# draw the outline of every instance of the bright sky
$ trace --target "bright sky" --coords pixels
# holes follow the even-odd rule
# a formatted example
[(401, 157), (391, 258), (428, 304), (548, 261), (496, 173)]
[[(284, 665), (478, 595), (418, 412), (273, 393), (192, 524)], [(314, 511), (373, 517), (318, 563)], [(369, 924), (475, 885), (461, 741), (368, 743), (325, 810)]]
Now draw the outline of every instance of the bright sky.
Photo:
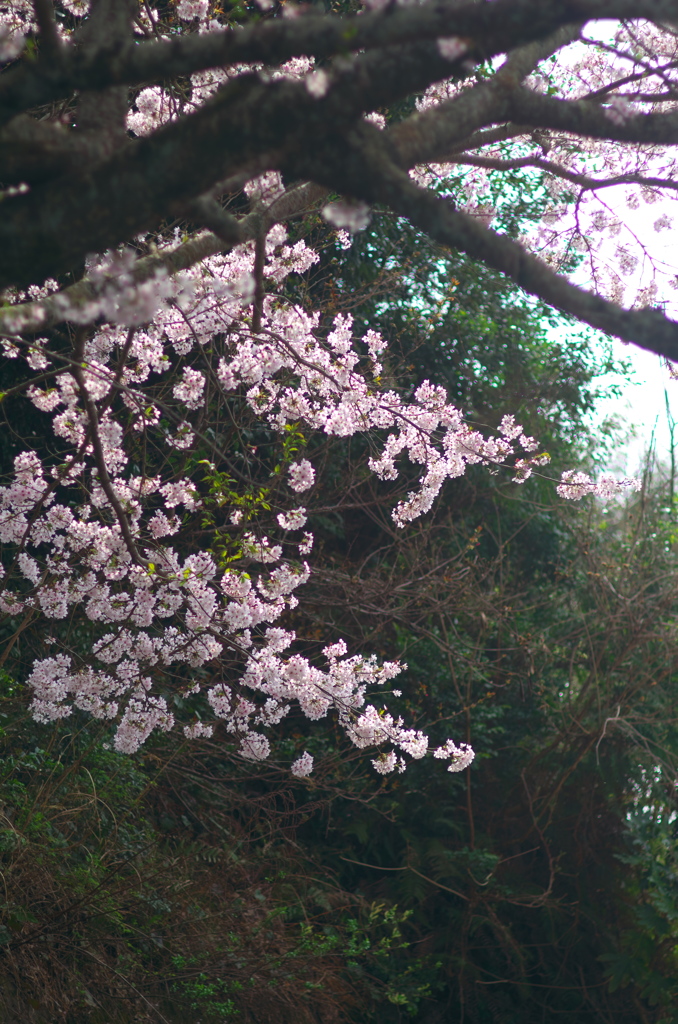
[[(634, 346), (614, 341), (614, 352), (617, 358), (631, 361), (633, 368), (632, 378), (624, 387), (622, 397), (611, 397), (600, 402), (595, 419), (600, 422), (611, 415), (628, 425), (629, 437), (617, 453), (615, 464), (611, 469), (633, 475), (638, 473), (643, 457), (653, 438), (657, 457), (660, 463), (669, 463), (670, 431), (666, 407), (666, 394), (669, 398), (669, 406), (673, 417), (678, 421), (678, 380), (672, 380), (663, 362), (659, 357)], [(678, 428), (674, 433), (678, 443)]]

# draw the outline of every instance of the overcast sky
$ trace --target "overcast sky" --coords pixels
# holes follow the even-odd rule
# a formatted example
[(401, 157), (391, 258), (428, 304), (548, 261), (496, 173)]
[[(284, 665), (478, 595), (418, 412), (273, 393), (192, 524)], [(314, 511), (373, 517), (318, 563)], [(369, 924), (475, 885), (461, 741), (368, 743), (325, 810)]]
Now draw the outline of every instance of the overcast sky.
[[(613, 415), (628, 424), (630, 436), (617, 452), (613, 469), (633, 475), (637, 473), (645, 452), (654, 436), (657, 456), (660, 462), (667, 462), (669, 457), (670, 434), (666, 408), (666, 395), (668, 394), (671, 413), (678, 421), (678, 380), (672, 380), (664, 363), (659, 357), (634, 346), (614, 341), (614, 350), (617, 358), (629, 360), (634, 368), (629, 382), (624, 384), (622, 397), (612, 397), (599, 403), (596, 418), (599, 422)], [(678, 442), (678, 427), (675, 433)]]

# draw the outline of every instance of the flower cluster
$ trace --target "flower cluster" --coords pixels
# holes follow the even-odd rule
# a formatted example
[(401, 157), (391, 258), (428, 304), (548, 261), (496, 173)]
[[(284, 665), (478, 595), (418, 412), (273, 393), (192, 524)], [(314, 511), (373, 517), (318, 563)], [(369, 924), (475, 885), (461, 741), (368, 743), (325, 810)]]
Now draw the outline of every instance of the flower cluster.
[(322, 211), (323, 216), (329, 223), (338, 228), (347, 230), (351, 233), (356, 233), (365, 229), (369, 225), (370, 217), (369, 207), (364, 202), (344, 200), (326, 205)]
[[(364, 355), (356, 352), (350, 317), (338, 317), (324, 339), (319, 333), (319, 317), (267, 300), (260, 330), (254, 335), (248, 328), (254, 253), (251, 245), (211, 259), (180, 282), (157, 278), (146, 291), (134, 287), (134, 258), (127, 252), (90, 265), (94, 296), (71, 316), (80, 325), (103, 315), (109, 323), (81, 332), (83, 349), (75, 365), (59, 365), (45, 340), (10, 343), (9, 356), (25, 355), (30, 377), (48, 371), (48, 388), (30, 383), (25, 394), (40, 412), (50, 414), (61, 451), (59, 465), (44, 464), (33, 451), (17, 455), (13, 482), (0, 489), (0, 540), (13, 555), (0, 592), (0, 611), (12, 617), (32, 611), (57, 627), (80, 612), (94, 637), (89, 658), (63, 648), (35, 661), (29, 677), (34, 718), (44, 723), (68, 716), (76, 709), (116, 723), (115, 748), (131, 754), (155, 731), (174, 728), (176, 713), (158, 684), (172, 676), (187, 708), (196, 707), (193, 722), (179, 722), (187, 738), (212, 734), (199, 696), (235, 739), (242, 757), (258, 761), (270, 755), (268, 732), (296, 705), (313, 721), (334, 712), (350, 739), (360, 748), (390, 743), (400, 751), (375, 760), (378, 772), (404, 767), (404, 754), (417, 759), (427, 753), (428, 739), (367, 702), (367, 695), (402, 671), (400, 665), (348, 653), (343, 641), (325, 648), (325, 669), (293, 651), (296, 635), (273, 624), (298, 601), (294, 591), (308, 579), (309, 567), (298, 559), (312, 549), (313, 534), (279, 543), (246, 525), (241, 509), (231, 512), (243, 565), (219, 566), (211, 552), (180, 553), (169, 543), (188, 516), (201, 515), (204, 503), (193, 480), (164, 471), (149, 475), (132, 468), (129, 452), (139, 434), (175, 448), (181, 436), (194, 436), (196, 423), (217, 389), (224, 397), (241, 389), (252, 410), (280, 432), (293, 420), (342, 436), (375, 427), (416, 428), (405, 447), (428, 445), (440, 419), (426, 387), (411, 404), (373, 387), (385, 342), (372, 331), (363, 338)], [(300, 242), (290, 248), (279, 230), (268, 241), (265, 275), (272, 283), (310, 265), (317, 256)], [(196, 674), (210, 664), (210, 679), (229, 653), (245, 660), (240, 681), (196, 682)], [(308, 458), (289, 462), (286, 477), (289, 493), (308, 491), (316, 473)], [(273, 526), (286, 538), (307, 524), (306, 508), (292, 507), (277, 514)], [(230, 336), (229, 352), (210, 370), (204, 349), (218, 331)], [(306, 752), (291, 768), (300, 777), (311, 773), (313, 760)]]
[[(207, 258), (179, 277), (159, 274), (138, 285), (135, 254), (128, 250), (89, 261), (90, 290), (85, 303), (61, 300), (60, 315), (77, 325), (75, 358), (64, 361), (44, 337), (6, 341), (5, 355), (27, 362), (26, 399), (51, 418), (57, 458), (43, 462), (30, 450), (16, 457), (14, 479), (0, 490), (0, 540), (8, 554), (0, 592), (0, 611), (11, 617), (29, 614), (50, 622), (57, 649), (36, 660), (29, 675), (33, 716), (42, 723), (64, 718), (76, 709), (116, 723), (115, 748), (131, 754), (155, 731), (181, 727), (187, 737), (208, 736), (219, 719), (245, 759), (259, 762), (270, 755), (269, 733), (295, 706), (311, 721), (333, 714), (356, 748), (390, 747), (371, 761), (379, 774), (404, 770), (407, 760), (426, 756), (429, 739), (368, 699), (403, 669), (400, 664), (349, 653), (342, 640), (325, 648), (323, 668), (300, 653), (295, 633), (274, 624), (298, 602), (296, 591), (309, 577), (313, 533), (299, 535), (309, 516), (296, 495), (312, 491), (317, 471), (295, 446), (274, 473), (282, 497), (275, 513), (263, 499), (255, 515), (245, 473), (240, 492), (231, 490), (224, 519), (230, 524), (230, 557), (179, 546), (183, 527), (202, 520), (208, 499), (192, 449), (216, 447), (209, 409), (231, 409), (237, 401), (273, 436), (303, 430), (341, 438), (372, 431), (377, 448), (368, 465), (381, 480), (396, 480), (406, 457), (419, 471), (419, 483), (392, 512), (399, 528), (429, 510), (445, 480), (461, 476), (469, 465), (509, 466), (520, 483), (548, 459), (511, 415), (503, 418), (495, 437), (471, 428), (440, 386), (424, 381), (410, 397), (381, 386), (385, 340), (373, 330), (356, 339), (351, 316), (339, 313), (331, 324), (284, 299), (279, 287), (290, 274), (306, 272), (319, 258), (302, 240), (290, 246), (280, 225), (265, 237), (263, 271), (252, 242)], [(584, 474), (566, 473), (557, 490), (566, 497), (613, 493), (629, 482), (593, 484)], [(282, 191), (279, 176), (269, 173), (244, 189), (255, 205), (275, 201)], [(472, 762), (473, 750), (450, 740), (433, 753), (457, 772)], [(68, 642), (69, 623), (79, 614), (93, 639), (89, 654), (75, 654)], [(368, 213), (348, 204), (348, 213), (324, 212), (335, 225), (359, 231)], [(311, 773), (314, 759), (306, 751), (291, 767), (299, 778)], [(254, 312), (255, 274), (260, 272), (267, 293)], [(200, 17), (204, 5), (182, 3), (179, 17)], [(240, 675), (224, 673), (228, 661), (241, 661)], [(168, 694), (179, 696), (180, 713)]]
[(632, 478), (617, 479), (607, 474), (603, 475), (597, 482), (584, 472), (570, 470), (564, 472), (556, 489), (559, 496), (573, 500), (578, 500), (588, 495), (595, 495), (605, 500), (609, 500), (628, 490), (640, 490), (642, 481)]

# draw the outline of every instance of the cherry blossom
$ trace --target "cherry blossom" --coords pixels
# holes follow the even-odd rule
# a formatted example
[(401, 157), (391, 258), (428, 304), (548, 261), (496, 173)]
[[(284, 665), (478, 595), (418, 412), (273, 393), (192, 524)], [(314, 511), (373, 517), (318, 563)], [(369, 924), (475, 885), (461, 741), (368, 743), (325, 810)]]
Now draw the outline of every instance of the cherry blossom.
[(457, 745), (451, 740), (447, 740), (445, 744), (434, 751), (432, 755), (436, 758), (451, 758), (452, 762), (448, 767), (448, 771), (453, 772), (460, 772), (469, 766), (474, 759), (475, 753), (469, 744), (463, 743)]
[(363, 230), (369, 225), (370, 213), (368, 205), (360, 202), (341, 201), (326, 205), (322, 211), (323, 217), (331, 224), (340, 229), (345, 229), (352, 234)]
[[(172, 448), (193, 444), (194, 426), (185, 416), (197, 415), (206, 403), (206, 372), (177, 362), (200, 354), (216, 330), (239, 331), (238, 349), (219, 361), (216, 378), (225, 396), (241, 387), (252, 412), (283, 433), (291, 422), (341, 437), (368, 430), (386, 432), (381, 451), (369, 464), (382, 479), (396, 479), (401, 455), (423, 468), (419, 487), (392, 512), (400, 528), (429, 509), (445, 480), (462, 474), (469, 464), (512, 465), (520, 481), (547, 459), (513, 416), (505, 416), (494, 439), (470, 428), (439, 386), (424, 382), (409, 400), (374, 386), (386, 342), (373, 330), (356, 340), (350, 315), (338, 315), (323, 340), (317, 314), (267, 302), (257, 336), (248, 331), (248, 309), (227, 283), (248, 267), (252, 250), (247, 248), (209, 260), (210, 277), (194, 272), (180, 316), (171, 298), (177, 289), (155, 295), (159, 306), (152, 324), (139, 329), (121, 325), (128, 301), (135, 310), (138, 298), (104, 297), (113, 324), (87, 330), (81, 367), (56, 371), (51, 392), (28, 389), (27, 399), (54, 416), (54, 432), (72, 450), (64, 475), (54, 479), (33, 452), (16, 456), (14, 481), (0, 490), (0, 540), (16, 548), (16, 569), (3, 578), (2, 608), (10, 616), (32, 607), (55, 624), (80, 609), (95, 630), (91, 664), (62, 651), (36, 661), (28, 680), (33, 695), (32, 714), (41, 723), (60, 719), (78, 709), (117, 723), (115, 749), (131, 754), (157, 729), (169, 730), (176, 724), (165, 698), (155, 693), (156, 680), (172, 666), (193, 669), (218, 662), (228, 650), (240, 652), (245, 661), (239, 690), (220, 682), (205, 691), (214, 714), (239, 741), (239, 754), (252, 761), (267, 759), (272, 748), (264, 732), (284, 718), (294, 702), (313, 721), (334, 712), (350, 740), (361, 749), (389, 744), (393, 748), (372, 762), (380, 774), (404, 769), (407, 757), (425, 757), (429, 739), (366, 697), (402, 671), (403, 665), (348, 653), (342, 641), (325, 648), (326, 669), (289, 650), (296, 635), (274, 625), (287, 608), (296, 607), (296, 590), (309, 578), (310, 566), (294, 559), (310, 552), (314, 537), (307, 531), (291, 550), (258, 528), (241, 531), (240, 554), (260, 569), (220, 568), (209, 551), (179, 556), (167, 541), (181, 531), (181, 515), (200, 514), (205, 501), (190, 478), (134, 475), (126, 448), (134, 437), (113, 414), (110, 399), (114, 385), (120, 389), (126, 416), (145, 432), (162, 430), (156, 415), (149, 415), (148, 380), (170, 374), (178, 422), (163, 441)], [(568, 497), (616, 492), (627, 484), (604, 478), (598, 486), (581, 472), (564, 475), (558, 492)], [(287, 483), (293, 492), (309, 491), (315, 482), (315, 469), (304, 457), (287, 465)], [(294, 533), (306, 525), (308, 509), (294, 506), (276, 515), (268, 528)], [(44, 341), (12, 352), (35, 374), (52, 358), (48, 345)], [(114, 287), (129, 288), (130, 261), (124, 256), (94, 266), (99, 281), (110, 282), (109, 265), (121, 268)], [(60, 481), (79, 481), (84, 495), (77, 517), (59, 497)], [(448, 757), (455, 772), (470, 763), (472, 752), (450, 740), (434, 754)], [(214, 726), (199, 719), (182, 726), (186, 737), (208, 736)], [(268, 250), (269, 268), (282, 266), (284, 234)], [(291, 769), (299, 776), (311, 772), (312, 758), (305, 753)], [(135, 358), (115, 376), (112, 369), (122, 348)], [(237, 529), (243, 521), (242, 510), (234, 509), (229, 518)]]
[(311, 96), (318, 98), (324, 96), (330, 85), (328, 73), (322, 69), (319, 69), (314, 71), (306, 77), (305, 81), (306, 87)]
[(438, 49), (441, 55), (448, 60), (453, 61), (458, 59), (468, 52), (468, 46), (463, 40), (457, 37), (451, 37), (447, 38), (441, 38), (437, 40)]
[(308, 460), (302, 460), (301, 462), (292, 464), (289, 469), (289, 484), (292, 489), (297, 492), (301, 492), (309, 489), (313, 484), (315, 477), (315, 472), (311, 464)]
[[(357, 749), (382, 748), (371, 764), (384, 776), (430, 754), (429, 738), (386, 707), (384, 686), (406, 667), (332, 642), (318, 658), (306, 657), (301, 639), (280, 624), (310, 577), (311, 530), (316, 474), (314, 438), (370, 436), (369, 469), (383, 482), (397, 481), (407, 467), (412, 487), (390, 511), (400, 530), (430, 510), (446, 482), (463, 476), (469, 466), (508, 470), (517, 485), (548, 464), (548, 456), (509, 413), (494, 432), (475, 428), (440, 386), (423, 380), (412, 394), (382, 380), (387, 342), (374, 329), (356, 333), (352, 318), (290, 301), (286, 283), (317, 265), (321, 256), (301, 237), (290, 241), (285, 223), (318, 210), (341, 249), (369, 225), (374, 197), (348, 176), (345, 196), (324, 172), (299, 184), (287, 149), (275, 143), (227, 174), (216, 156), (214, 176), (189, 190), (181, 173), (159, 213), (151, 202), (123, 247), (118, 224), (96, 253), (85, 247), (43, 281), (3, 292), (2, 351), (24, 374), (20, 399), (51, 420), (53, 457), (24, 450), (15, 458), (13, 479), (0, 488), (1, 612), (11, 620), (30, 615), (47, 646), (28, 671), (32, 716), (47, 724), (81, 711), (111, 725), (116, 750), (132, 754), (156, 731), (180, 729), (189, 740), (223, 731), (243, 759), (254, 763), (275, 755), (274, 729), (294, 709), (313, 722), (332, 716)], [(654, 306), (661, 292), (637, 238), (601, 195), (613, 176), (623, 182), (628, 210), (654, 203), (659, 188), (648, 181), (659, 168), (670, 192), (675, 176), (674, 159), (663, 145), (621, 147), (612, 139), (532, 131), (505, 104), (563, 93), (562, 109), (573, 99), (599, 111), (610, 133), (634, 123), (640, 109), (674, 109), (664, 73), (675, 65), (676, 33), (651, 22), (617, 25), (605, 49), (571, 31), (543, 57), (519, 47), (495, 66), (473, 79), (476, 44), (451, 28), (425, 39), (433, 72), (419, 75), (413, 119), (391, 124), (376, 86), (347, 127), (381, 154), (401, 153), (387, 184), (391, 195), (431, 185), (462, 218), (463, 238), (495, 239), (489, 227), (502, 213), (492, 176), (504, 170), (542, 177), (545, 209), (537, 224), (523, 228), (522, 251), (542, 254), (539, 273), (563, 269), (577, 252), (594, 278), (597, 295), (619, 299), (632, 289), (635, 307)], [(70, 86), (75, 113), (56, 95), (51, 109), (66, 111), (65, 120), (9, 118), (10, 131), (44, 133), (58, 188), (76, 172), (75, 149), (62, 167), (59, 154), (69, 143), (92, 149), (86, 189), (116, 152), (156, 155), (157, 140), (170, 151), (174, 132), (216, 119), (226, 88), (261, 97), (291, 97), (319, 123), (335, 92), (365, 56), (349, 42), (372, 19), (388, 25), (393, 6), (370, 0), (327, 67), (317, 66), (313, 48), (295, 43), (282, 59), (203, 57), (170, 81), (161, 72), (117, 80), (112, 88)], [(159, 17), (143, 4), (127, 38), (104, 39), (106, 60), (143, 51), (145, 35), (180, 63), (183, 41), (236, 48), (259, 28), (232, 28), (220, 7), (203, 0), (179, 0)], [(13, 61), (37, 39), (37, 53), (18, 70), (27, 79), (55, 52), (64, 67), (86, 43), (89, 9), (85, 0), (64, 0), (54, 25), (27, 0), (0, 4), (0, 64)], [(638, 482), (568, 470), (556, 487), (562, 498), (613, 497)], [(406, 131), (429, 145), (426, 125), (452, 123), (460, 114), (461, 136), (405, 158)], [(40, 175), (29, 184), (19, 176), (0, 195), (10, 211), (32, 200), (43, 186)], [(473, 762), (472, 747), (449, 739), (432, 752), (457, 773)], [(68, 640), (72, 622), (84, 624), (92, 645), (76, 653)], [(256, 0), (264, 30), (292, 24), (270, 16), (271, 0)], [(314, 758), (305, 750), (290, 767), (298, 778), (311, 774)], [(673, 220), (664, 207), (650, 217), (655, 234), (668, 231)], [(84, 278), (63, 287), (56, 279), (77, 264), (84, 260)], [(301, 9), (285, 3), (281, 14), (305, 28), (309, 20)], [(277, 456), (269, 464), (256, 453), (261, 432)], [(234, 423), (232, 450), (223, 451), (223, 422)], [(579, 190), (576, 205), (563, 201), (564, 183)], [(453, 209), (443, 200), (426, 230)], [(39, 144), (31, 137), (15, 147), (18, 154)], [(47, 110), (49, 103), (34, 98), (25, 109)], [(241, 430), (240, 409), (257, 430)], [(118, 109), (118, 101), (129, 85), (129, 104)], [(517, 133), (495, 129), (514, 119)], [(487, 115), (473, 120), (484, 101)], [(210, 530), (219, 538), (208, 551)]]
[(298, 777), (305, 777), (312, 773), (314, 759), (306, 750), (300, 758), (299, 758), (292, 764), (291, 769), (292, 774)]

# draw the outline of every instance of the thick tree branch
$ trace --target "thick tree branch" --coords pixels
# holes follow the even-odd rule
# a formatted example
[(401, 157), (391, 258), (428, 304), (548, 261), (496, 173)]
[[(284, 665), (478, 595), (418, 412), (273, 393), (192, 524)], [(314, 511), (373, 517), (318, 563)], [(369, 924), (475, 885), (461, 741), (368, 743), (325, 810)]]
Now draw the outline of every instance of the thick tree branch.
[[(310, 13), (297, 19), (276, 19), (244, 26), (236, 30), (191, 35), (166, 41), (124, 46), (103, 43), (94, 51), (79, 52), (73, 48), (58, 62), (40, 61), (14, 68), (0, 78), (0, 124), (32, 107), (71, 95), (74, 91), (100, 90), (116, 85), (136, 85), (184, 75), (208, 68), (250, 63), (277, 64), (295, 56), (308, 55), (320, 58), (454, 35), (467, 39), (470, 59), (486, 59), (510, 48), (545, 36), (564, 24), (588, 17), (575, 12), (587, 3), (553, 2), (547, 5), (540, 0), (499, 0), (491, 5), (474, 3), (460, 5), (452, 0), (434, 0), (419, 7), (401, 8), (390, 6), (385, 10), (348, 18)], [(598, 6), (590, 0), (588, 6)]]
[(321, 157), (313, 161), (315, 177), (337, 190), (371, 203), (384, 203), (440, 243), (460, 251), (503, 273), (530, 294), (596, 328), (663, 356), (672, 361), (678, 361), (678, 324), (656, 309), (629, 310), (572, 284), (515, 242), (484, 227), (474, 218), (452, 209), (447, 201), (413, 183), (406, 173), (395, 167), (389, 160), (378, 133), (366, 125), (351, 135), (348, 145), (353, 145), (353, 159), (344, 161), (341, 167), (328, 151), (324, 155), (324, 170), (320, 163)]
[[(0, 309), (0, 334), (9, 337), (40, 332), (68, 319), (70, 314), (95, 301), (98, 294), (95, 283), (85, 277), (80, 281), (47, 298)], [(132, 279), (139, 284), (161, 272), (174, 275), (217, 253), (228, 251), (236, 242), (225, 245), (223, 236), (210, 232), (201, 232), (177, 246), (139, 259), (131, 270)], [(312, 209), (326, 194), (326, 189), (314, 184), (305, 184), (289, 190), (265, 209), (256, 211), (241, 220), (233, 220), (237, 226), (237, 244), (254, 240), (262, 231), (267, 232), (277, 223), (287, 221)]]
[(678, 112), (633, 114), (624, 119), (611, 118), (605, 108), (586, 100), (568, 101), (536, 93), (524, 88), (518, 88), (506, 99), (510, 119), (530, 126), (550, 129), (604, 140), (659, 145), (675, 145), (678, 141)]
[[(4, 198), (0, 223), (0, 286), (28, 284), (71, 271), (88, 252), (101, 252), (160, 225), (169, 214), (187, 214), (214, 230), (167, 254), (138, 261), (139, 281), (161, 266), (171, 271), (261, 234), (262, 218), (235, 220), (213, 200), (219, 182), (276, 168), (372, 202), (393, 202), (393, 208), (421, 226), (434, 209), (440, 222), (431, 235), (495, 266), (529, 291), (595, 325), (676, 359), (670, 352), (675, 325), (664, 317), (659, 348), (647, 341), (648, 312), (627, 312), (568, 284), (510, 240), (489, 232), (410, 183), (393, 165), (404, 168), (541, 127), (613, 141), (666, 144), (678, 142), (678, 112), (611, 119), (605, 107), (586, 101), (565, 101), (532, 92), (520, 84), (541, 59), (575, 39), (582, 19), (602, 14), (624, 16), (632, 11), (627, 0), (557, 0), (547, 5), (530, 0), (499, 0), (491, 4), (460, 4), (439, 0), (417, 7), (376, 12), (351, 20), (312, 15), (285, 22), (275, 20), (234, 32), (194, 34), (175, 41), (100, 49), (108, 10), (123, 34), (129, 29), (129, 0), (97, 0), (88, 29), (65, 63), (90, 70), (82, 81), (91, 89), (118, 90), (120, 68), (155, 54), (179, 60), (214, 58), (219, 46), (242, 55), (244, 45), (331, 46), (339, 47), (337, 31), (343, 32), (343, 50), (361, 47), (367, 52), (338, 62), (329, 72), (328, 90), (320, 97), (299, 81), (266, 81), (255, 74), (237, 76), (203, 107), (140, 140), (127, 142), (112, 155), (87, 140), (100, 134), (93, 121), (92, 132), (69, 133), (19, 117), (1, 134), (5, 143), (16, 141), (19, 154), (12, 174), (29, 165), (36, 173), (31, 192)], [(497, 74), (463, 91), (454, 100), (404, 121), (378, 137), (358, 127), (362, 114), (421, 91), (435, 81), (468, 75), (467, 56), (475, 60), (505, 51), (519, 42)], [(3, 313), (1, 322), (8, 333), (39, 329), (68, 315), (59, 296)], [(63, 71), (61, 57), (50, 67), (44, 60), (0, 76), (0, 106), (22, 74), (53, 83)], [(435, 39), (444, 27), (446, 35), (455, 29), (468, 49), (453, 61), (443, 57)], [(668, 0), (636, 0), (632, 13), (658, 19), (670, 16)], [(120, 115), (113, 125), (105, 110), (95, 111), (97, 91), (90, 91), (93, 113), (109, 142), (121, 129)], [(93, 285), (83, 281), (62, 293), (74, 303), (89, 301)], [(40, 180), (40, 148), (48, 155), (49, 180)], [(91, 162), (76, 172), (74, 155), (90, 152)], [(558, 174), (557, 165), (531, 157), (533, 164)], [(405, 25), (409, 27), (409, 45), (394, 45)], [(625, 175), (604, 184), (638, 181)], [(588, 179), (575, 181), (583, 187), (601, 187)]]
[(420, 6), (403, 8), (390, 5), (384, 10), (349, 18), (311, 13), (294, 20), (278, 19), (247, 25), (241, 28), (121, 47), (104, 44), (94, 53), (69, 52), (59, 63), (40, 61), (12, 69), (0, 79), (0, 124), (27, 109), (71, 95), (75, 91), (100, 90), (115, 85), (137, 85), (188, 74), (208, 68), (250, 63), (277, 64), (296, 56), (306, 55), (323, 58), (404, 43), (459, 35), (468, 45), (468, 59), (483, 60), (529, 42), (543, 38), (565, 25), (597, 18), (647, 18), (660, 23), (675, 16), (674, 0), (573, 0), (497, 0), (491, 4), (479, 3), (458, 4), (452, 0), (433, 0)]
[(213, 197), (206, 195), (194, 200), (186, 206), (185, 212), (188, 217), (214, 233), (227, 247), (231, 248), (243, 240), (241, 224), (235, 217), (227, 212)]
[(206, 192), (229, 172), (250, 164), (263, 154), (270, 153), (262, 168), (276, 166), (276, 149), (285, 144), (314, 108), (312, 98), (298, 85), (290, 83), (263, 84), (253, 75), (234, 80), (217, 98), (192, 115), (166, 126), (150, 137), (134, 143), (88, 173), (40, 185), (30, 192), (4, 201), (0, 223), (0, 287), (14, 283), (21, 286), (69, 271), (89, 252), (99, 252), (115, 246), (160, 223), (170, 207), (184, 204)]
[(52, 0), (32, 0), (38, 25), (41, 55), (55, 61), (60, 58), (62, 46), (57, 29)]
[(458, 96), (421, 113), (411, 116), (389, 131), (388, 138), (400, 167), (411, 167), (418, 163), (436, 159), (443, 152), (467, 139), (478, 129), (489, 123), (504, 119), (507, 110), (506, 101), (511, 91), (519, 86), (541, 61), (575, 40), (579, 34), (580, 25), (573, 25), (560, 30), (545, 39), (519, 48), (511, 54), (493, 77), (461, 92)]
[[(120, 47), (133, 40), (133, 20), (136, 9), (136, 0), (92, 0), (91, 12), (76, 40), (76, 50), (96, 55), (102, 48)], [(126, 138), (126, 118), (128, 110), (128, 89), (123, 85), (96, 91), (81, 89), (78, 98), (77, 122), (80, 131), (105, 132), (110, 140), (120, 141)]]
[(399, 99), (453, 73), (460, 63), (444, 59), (432, 43), (411, 47), (393, 47), (377, 54), (366, 54), (335, 73), (326, 96), (313, 97), (302, 82), (284, 81), (264, 82), (254, 73), (237, 77), (197, 111), (165, 126), (150, 136), (128, 145), (106, 162), (71, 177), (40, 185), (27, 194), (4, 199), (0, 226), (0, 288), (12, 283), (21, 287), (72, 270), (87, 253), (108, 249), (160, 224), (170, 208), (183, 205), (210, 190), (217, 181), (258, 161), (261, 170), (280, 167), (286, 156), (329, 135), (338, 136), (363, 113)]
[(0, 130), (0, 181), (5, 187), (25, 183), (32, 186), (68, 175), (82, 173), (83, 168), (100, 162), (111, 157), (120, 147), (120, 138), (107, 132), (79, 131), (68, 131), (62, 126), (49, 121), (39, 121), (23, 113)]

